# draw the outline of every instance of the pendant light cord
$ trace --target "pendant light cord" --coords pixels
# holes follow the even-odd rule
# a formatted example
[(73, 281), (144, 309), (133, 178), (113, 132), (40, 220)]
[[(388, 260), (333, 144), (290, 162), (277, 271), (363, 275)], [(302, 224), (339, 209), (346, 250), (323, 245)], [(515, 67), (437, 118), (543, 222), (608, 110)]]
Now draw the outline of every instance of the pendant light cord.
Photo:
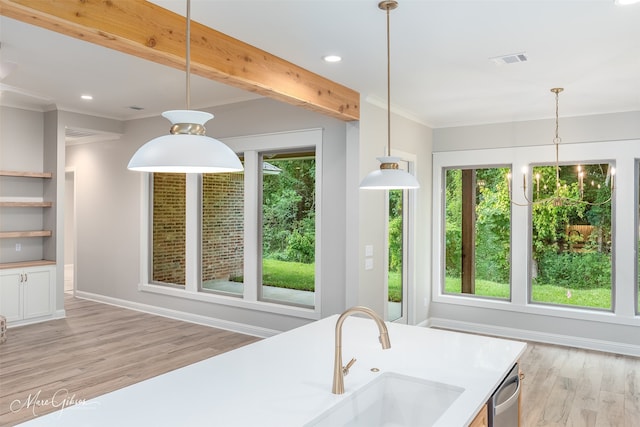
[(391, 108), (390, 95), (391, 91), (390, 86), (390, 24), (390, 7), (388, 4), (386, 7), (386, 15), (387, 37), (387, 156), (391, 156)]
[(186, 23), (186, 109), (190, 111), (190, 94), (191, 90), (190, 79), (190, 55), (191, 51), (190, 47), (191, 33), (191, 0), (187, 0)]

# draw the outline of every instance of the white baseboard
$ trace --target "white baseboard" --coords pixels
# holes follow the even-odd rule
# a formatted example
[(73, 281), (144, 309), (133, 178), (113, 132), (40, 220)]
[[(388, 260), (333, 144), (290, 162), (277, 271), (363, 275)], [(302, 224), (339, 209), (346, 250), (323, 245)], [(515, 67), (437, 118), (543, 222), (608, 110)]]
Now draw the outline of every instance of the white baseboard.
[(60, 310), (55, 310), (52, 314), (40, 317), (29, 319), (15, 321), (7, 323), (7, 328), (19, 327), (39, 323), (45, 322), (53, 320), (65, 318), (66, 317), (66, 313), (64, 309)]
[(518, 329), (482, 324), (439, 318), (430, 318), (430, 326), (440, 328), (464, 332), (469, 332), (525, 341), (531, 341), (578, 348), (601, 351), (611, 353), (640, 357), (640, 346), (609, 341), (591, 339), (571, 336)]
[(279, 334), (281, 331), (258, 327), (209, 317), (175, 310), (120, 299), (92, 293), (76, 290), (75, 296), (79, 298), (90, 300), (137, 311), (156, 315), (197, 324), (213, 327), (262, 338), (267, 338)]

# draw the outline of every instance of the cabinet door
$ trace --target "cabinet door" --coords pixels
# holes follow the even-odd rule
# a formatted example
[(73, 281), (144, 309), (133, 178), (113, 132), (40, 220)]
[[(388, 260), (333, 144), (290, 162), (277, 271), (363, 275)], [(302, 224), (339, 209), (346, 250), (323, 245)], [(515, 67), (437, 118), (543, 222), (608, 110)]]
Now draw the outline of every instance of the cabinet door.
[[(487, 427), (488, 425), (488, 409), (486, 404), (482, 409), (477, 415), (474, 419), (469, 426), (470, 427)], [(512, 426), (515, 427), (517, 426)]]
[(22, 282), (21, 281), (23, 277), (20, 271), (13, 271), (8, 270), (0, 272), (0, 314), (6, 317), (7, 322), (17, 321), (23, 318)]
[(51, 271), (47, 269), (45, 270), (25, 270), (27, 280), (23, 283), (24, 301), (24, 319), (28, 319), (37, 317), (50, 315), (52, 312), (52, 298)]

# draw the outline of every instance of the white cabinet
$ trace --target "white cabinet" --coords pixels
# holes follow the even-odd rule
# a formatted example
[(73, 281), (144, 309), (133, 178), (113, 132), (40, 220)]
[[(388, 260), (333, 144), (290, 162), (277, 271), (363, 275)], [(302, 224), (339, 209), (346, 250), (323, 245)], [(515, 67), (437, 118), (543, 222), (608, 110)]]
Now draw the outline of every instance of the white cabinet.
[(55, 304), (55, 266), (43, 266), (18, 269), (10, 269), (0, 270), (0, 314), (6, 317), (8, 324), (29, 323), (38, 320), (47, 320), (53, 316)]

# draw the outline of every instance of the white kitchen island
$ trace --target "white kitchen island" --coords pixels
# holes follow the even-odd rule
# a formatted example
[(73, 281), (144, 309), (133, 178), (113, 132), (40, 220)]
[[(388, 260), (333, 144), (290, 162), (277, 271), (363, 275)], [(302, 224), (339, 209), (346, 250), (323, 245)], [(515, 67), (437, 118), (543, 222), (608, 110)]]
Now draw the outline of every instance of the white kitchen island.
[(378, 340), (378, 329), (370, 318), (349, 317), (344, 322), (342, 351), (345, 364), (354, 356), (357, 360), (345, 378), (345, 395), (331, 394), (333, 374), (335, 315), (304, 326), (101, 396), (59, 410), (22, 424), (29, 427), (44, 426), (84, 427), (145, 426), (288, 427), (303, 426), (381, 375), (391, 372), (446, 384), (464, 390), (433, 425), (444, 427), (467, 426), (526, 349), (526, 343), (420, 327), (387, 323), (391, 345), (390, 349), (382, 350)]

